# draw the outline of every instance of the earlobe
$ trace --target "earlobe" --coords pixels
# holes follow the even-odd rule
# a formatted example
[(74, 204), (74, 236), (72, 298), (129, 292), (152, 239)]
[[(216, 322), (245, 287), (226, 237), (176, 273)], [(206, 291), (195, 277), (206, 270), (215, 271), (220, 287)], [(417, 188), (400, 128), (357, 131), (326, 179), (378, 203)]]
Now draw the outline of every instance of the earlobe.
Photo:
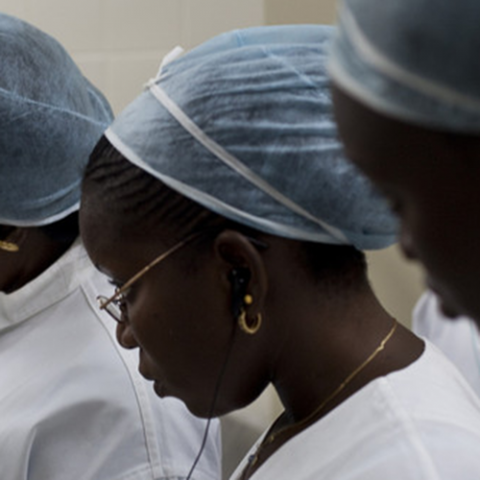
[(232, 317), (242, 331), (251, 334), (256, 333), (261, 325), (261, 313), (268, 286), (266, 266), (261, 252), (248, 237), (237, 231), (231, 230), (226, 230), (220, 233), (215, 241), (216, 254), (228, 281)]

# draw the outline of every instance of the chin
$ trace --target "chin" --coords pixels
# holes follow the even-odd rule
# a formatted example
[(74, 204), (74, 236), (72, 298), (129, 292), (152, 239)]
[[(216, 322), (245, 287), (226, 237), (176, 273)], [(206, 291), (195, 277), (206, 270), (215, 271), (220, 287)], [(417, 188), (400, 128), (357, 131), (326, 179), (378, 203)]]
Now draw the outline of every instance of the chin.
[(220, 411), (216, 407), (212, 415), (212, 404), (208, 402), (203, 402), (199, 399), (186, 398), (177, 392), (171, 391), (165, 384), (158, 381), (153, 382), (153, 388), (157, 397), (162, 398), (171, 397), (181, 401), (194, 416), (205, 419), (217, 417), (229, 412)]
[(215, 418), (220, 417), (229, 413), (236, 410), (236, 408), (229, 407), (221, 403), (220, 399), (218, 397), (214, 408), (212, 408), (212, 401), (203, 401), (199, 399), (193, 401), (189, 400), (183, 400), (189, 410), (194, 416), (205, 419), (211, 418)]
[(212, 418), (216, 418), (231, 412), (229, 410), (225, 411), (216, 408), (212, 410), (212, 404), (208, 405), (202, 404), (201, 405), (197, 404), (186, 403), (188, 410), (196, 417), (205, 419)]
[(165, 387), (164, 388), (164, 384), (157, 381), (156, 380), (153, 384), (153, 388), (157, 396), (161, 398), (165, 398), (165, 397), (169, 396)]

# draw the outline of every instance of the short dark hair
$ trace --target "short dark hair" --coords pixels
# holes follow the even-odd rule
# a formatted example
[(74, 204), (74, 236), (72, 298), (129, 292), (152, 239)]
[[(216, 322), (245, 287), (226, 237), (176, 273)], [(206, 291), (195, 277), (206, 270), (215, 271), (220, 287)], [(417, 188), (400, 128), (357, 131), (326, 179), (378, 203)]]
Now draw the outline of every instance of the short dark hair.
[[(72, 243), (79, 235), (78, 212), (77, 211), (54, 223), (38, 227), (28, 227), (31, 228), (37, 228), (52, 240), (59, 243)], [(0, 239), (4, 239), (17, 228), (16, 226), (4, 225), (0, 225)]]
[(8, 236), (16, 227), (7, 225), (0, 225), (0, 240), (3, 240), (7, 238)]
[(56, 222), (39, 227), (42, 232), (55, 242), (62, 243), (72, 243), (79, 235), (79, 215), (78, 211), (76, 211)]
[[(84, 175), (83, 188), (84, 192), (96, 185), (102, 187), (102, 200), (108, 203), (109, 211), (120, 214), (122, 218), (128, 217), (129, 223), (138, 226), (140, 232), (145, 233), (159, 223), (179, 240), (193, 233), (208, 230), (231, 228), (247, 234), (255, 238), (259, 232), (227, 219), (211, 211), (173, 190), (151, 175), (131, 163), (106, 140), (103, 136), (92, 153)], [(352, 287), (358, 284), (363, 284), (366, 279), (366, 262), (364, 253), (351, 246), (330, 245), (311, 242), (297, 242), (301, 253), (299, 259), (316, 280), (345, 287)]]

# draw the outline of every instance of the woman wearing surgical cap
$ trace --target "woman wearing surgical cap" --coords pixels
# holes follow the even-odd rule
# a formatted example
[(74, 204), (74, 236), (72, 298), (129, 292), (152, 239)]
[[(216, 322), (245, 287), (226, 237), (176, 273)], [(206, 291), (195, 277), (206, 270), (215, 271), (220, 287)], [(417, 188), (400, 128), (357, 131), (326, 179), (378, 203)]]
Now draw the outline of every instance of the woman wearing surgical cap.
[[(365, 171), (390, 200), (401, 221), (400, 243), (407, 257), (419, 260), (426, 268), (429, 291), (420, 301), (414, 313), (413, 326), (417, 332), (428, 337), (444, 351), (462, 371), (475, 389), (480, 393), (480, 299), (478, 281), (480, 266), (480, 224), (478, 220), (478, 206), (480, 202), (480, 66), (477, 53), (480, 47), (480, 3), (473, 0), (454, 2), (447, 0), (392, 0), (380, 3), (373, 0), (344, 0), (339, 13), (339, 33), (333, 47), (330, 70), (334, 85), (334, 103), (341, 136), (345, 144), (347, 156)], [(450, 317), (457, 317), (457, 322), (451, 323)]]
[(421, 262), (426, 268), (429, 286), (438, 294), (444, 313), (451, 317), (460, 314), (470, 316), (480, 326), (480, 298), (478, 284), (480, 265), (478, 207), (480, 200), (480, 66), (477, 53), (480, 48), (480, 2), (473, 0), (454, 2), (447, 0), (391, 0), (379, 3), (374, 0), (343, 0), (339, 15), (339, 34), (333, 46), (330, 69), (334, 85), (334, 101), (340, 133), (345, 144), (347, 156), (366, 172), (389, 198), (401, 221), (401, 244), (406, 255)]
[[(205, 422), (194, 418), (179, 401), (161, 401), (152, 394), (136, 369), (136, 356), (117, 347), (108, 315), (95, 307), (95, 291), (108, 288), (108, 282), (91, 264), (78, 237), (78, 214), (81, 176), (92, 148), (112, 119), (110, 107), (101, 93), (85, 79), (65, 51), (54, 39), (20, 20), (0, 14), (0, 247), (0, 460), (2, 480), (131, 479), (185, 479), (202, 441)], [(209, 480), (219, 477), (219, 457), (215, 425), (211, 425), (211, 437), (207, 443), (207, 452), (194, 478)]]
[(453, 366), (430, 343), (424, 343), (390, 317), (373, 295), (367, 280), (363, 250), (386, 247), (393, 241), (397, 228), (386, 207), (355, 168), (343, 159), (332, 120), (325, 65), (326, 49), (333, 30), (326, 26), (256, 28), (225, 34), (164, 65), (145, 90), (114, 122), (94, 151), (84, 177), (80, 225), (89, 257), (117, 288), (114, 293), (99, 292), (99, 307), (117, 320), (117, 339), (123, 347), (139, 351), (139, 369), (160, 397), (180, 397), (195, 415), (209, 419), (249, 405), (272, 382), (285, 409), (233, 474), (233, 479), (426, 479), (477, 478), (480, 449), (480, 403)]

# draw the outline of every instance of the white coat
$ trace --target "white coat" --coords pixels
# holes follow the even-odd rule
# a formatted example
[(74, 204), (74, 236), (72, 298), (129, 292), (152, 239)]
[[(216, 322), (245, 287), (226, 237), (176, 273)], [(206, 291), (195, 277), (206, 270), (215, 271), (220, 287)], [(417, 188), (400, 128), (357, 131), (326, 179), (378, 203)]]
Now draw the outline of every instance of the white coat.
[(438, 347), (457, 367), (465, 377), (477, 394), (480, 396), (480, 333), (473, 320), (464, 316), (453, 319), (446, 318), (440, 310), (438, 299), (432, 292), (428, 291), (419, 299), (413, 312), (412, 327), (413, 331), (418, 335), (428, 339)]
[[(115, 341), (113, 320), (97, 308), (95, 297), (100, 293), (109, 294), (112, 288), (104, 276), (94, 270), (81, 244), (77, 243), (45, 272), (22, 288), (8, 295), (0, 293), (0, 476), (2, 480), (143, 480), (185, 478), (200, 447), (206, 422), (193, 417), (182, 403), (174, 399), (158, 399), (150, 386), (137, 372), (138, 353), (122, 349)], [(220, 477), (219, 424), (214, 420), (203, 456), (192, 478), (199, 480), (212, 480)]]
[[(318, 421), (292, 438), (267, 459), (252, 476), (252, 480), (473, 480), (480, 479), (480, 400), (451, 362), (432, 344), (427, 341), (425, 350), (419, 359), (403, 369), (373, 380)], [(249, 454), (230, 479), (239, 479), (248, 461)]]

